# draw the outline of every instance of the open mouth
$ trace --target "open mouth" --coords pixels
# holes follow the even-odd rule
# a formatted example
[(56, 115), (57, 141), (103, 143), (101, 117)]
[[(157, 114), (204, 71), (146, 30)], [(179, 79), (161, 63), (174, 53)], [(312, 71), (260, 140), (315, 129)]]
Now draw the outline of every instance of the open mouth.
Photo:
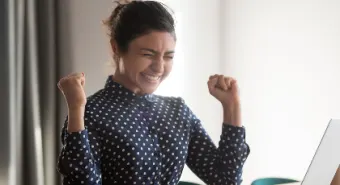
[(146, 78), (144, 79), (146, 79), (151, 82), (156, 83), (154, 82), (158, 82), (161, 77), (162, 76), (157, 75), (153, 75), (142, 73), (142, 76)]

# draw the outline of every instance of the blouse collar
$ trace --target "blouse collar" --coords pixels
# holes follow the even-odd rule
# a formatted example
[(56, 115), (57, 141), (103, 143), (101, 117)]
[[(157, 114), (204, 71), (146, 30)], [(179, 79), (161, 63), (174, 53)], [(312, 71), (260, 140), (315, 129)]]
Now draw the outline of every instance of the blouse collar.
[(133, 92), (122, 85), (114, 81), (112, 77), (113, 77), (113, 75), (109, 75), (106, 81), (105, 88), (104, 88), (109, 96), (115, 97), (126, 98), (133, 100), (145, 100), (151, 102), (157, 101), (155, 95), (152, 94), (138, 95)]

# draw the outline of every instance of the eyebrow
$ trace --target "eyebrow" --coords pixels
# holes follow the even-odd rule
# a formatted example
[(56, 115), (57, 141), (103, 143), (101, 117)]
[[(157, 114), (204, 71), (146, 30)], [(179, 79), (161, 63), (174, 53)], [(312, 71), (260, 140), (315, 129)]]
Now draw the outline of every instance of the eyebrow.
[[(141, 50), (142, 50), (154, 53), (154, 54), (158, 54), (159, 52), (152, 49), (146, 48), (141, 48)], [(172, 54), (176, 52), (174, 51), (171, 50), (171, 51), (164, 52), (167, 54)]]

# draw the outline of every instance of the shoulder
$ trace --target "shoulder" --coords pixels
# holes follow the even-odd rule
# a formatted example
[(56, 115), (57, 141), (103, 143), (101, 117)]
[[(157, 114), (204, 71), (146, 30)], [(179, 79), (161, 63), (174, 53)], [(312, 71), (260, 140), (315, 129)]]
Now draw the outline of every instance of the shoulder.
[(99, 103), (105, 99), (104, 93), (104, 89), (101, 89), (91, 95), (87, 97), (87, 105), (85, 106), (91, 106), (96, 103)]
[(87, 97), (87, 101), (85, 109), (85, 118), (89, 119), (96, 120), (96, 118), (99, 118), (99, 114), (102, 113), (102, 110), (105, 106), (107, 102), (104, 94), (104, 90), (102, 89), (100, 90), (99, 90), (93, 94)]

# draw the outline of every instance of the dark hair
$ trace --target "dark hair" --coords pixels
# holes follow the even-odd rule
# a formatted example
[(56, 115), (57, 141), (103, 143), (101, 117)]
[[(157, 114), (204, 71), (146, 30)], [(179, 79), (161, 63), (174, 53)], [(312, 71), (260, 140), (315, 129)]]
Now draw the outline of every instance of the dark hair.
[(127, 52), (129, 44), (131, 41), (138, 37), (149, 33), (152, 31), (165, 31), (171, 33), (176, 40), (175, 29), (175, 25), (174, 20), (172, 16), (165, 5), (159, 2), (153, 1), (133, 1), (126, 4), (121, 4), (117, 2), (117, 6), (111, 14), (109, 18), (103, 23), (108, 27), (110, 39), (115, 41), (118, 45), (118, 49), (122, 52)]

